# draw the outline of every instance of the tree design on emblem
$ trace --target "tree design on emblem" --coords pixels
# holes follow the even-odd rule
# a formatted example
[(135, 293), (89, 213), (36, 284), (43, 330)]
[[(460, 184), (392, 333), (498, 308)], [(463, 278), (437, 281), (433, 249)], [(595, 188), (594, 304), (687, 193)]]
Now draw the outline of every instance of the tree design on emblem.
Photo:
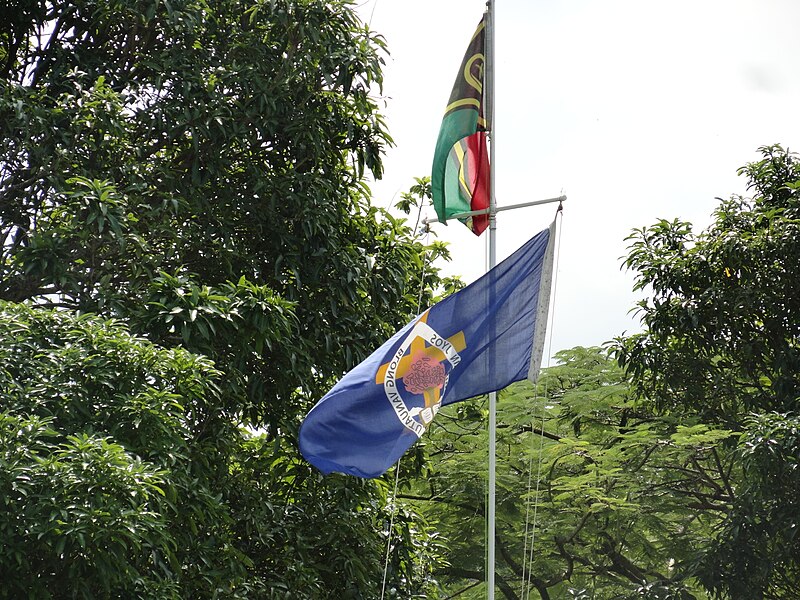
[(423, 394), (428, 391), (441, 388), (445, 384), (446, 375), (444, 366), (439, 362), (428, 356), (422, 356), (413, 361), (408, 371), (403, 378), (404, 385), (407, 391), (416, 395)]

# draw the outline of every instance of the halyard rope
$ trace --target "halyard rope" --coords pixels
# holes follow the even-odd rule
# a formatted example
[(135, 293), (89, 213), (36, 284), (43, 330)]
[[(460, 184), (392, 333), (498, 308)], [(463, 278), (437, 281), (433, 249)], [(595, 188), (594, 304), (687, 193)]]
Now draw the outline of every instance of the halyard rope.
[[(531, 501), (531, 480), (533, 456), (531, 451), (528, 468), (529, 472), (527, 490), (526, 515), (525, 525), (520, 598), (524, 600), (530, 597), (531, 584), (538, 513), (544, 438), (546, 413), (547, 391), (546, 382), (543, 392), (543, 400), (541, 412), (541, 423), (539, 440), (538, 461), (535, 491), (533, 497), (533, 522), (530, 528), (530, 544), (528, 548), (528, 536)], [(555, 217), (561, 217), (562, 225), (558, 230), (556, 261), (554, 270), (553, 291), (553, 308), (551, 312), (548, 330), (549, 337), (546, 364), (549, 368), (552, 352), (553, 326), (555, 314), (555, 300), (557, 296), (558, 270), (558, 263), (560, 259), (561, 233), (563, 225), (563, 215), (562, 206), (560, 203)], [(534, 404), (539, 398), (539, 387), (537, 383), (534, 398)], [(532, 433), (535, 423), (535, 414), (532, 420)], [(527, 581), (525, 575), (527, 565)]]
[[(381, 593), (380, 599), (384, 600), (391, 549), (394, 519), (397, 508), (397, 492), (399, 480), (400, 466), (400, 459), (398, 459), (395, 468), (395, 479), (390, 511), (390, 519), (387, 537), (387, 542)], [(423, 254), (423, 262), (422, 269), (416, 314), (420, 314), (424, 291), (427, 266), (427, 257)], [(420, 204), (414, 231), (416, 235), (425, 199), (421, 198)], [(425, 227), (424, 237), (426, 247), (429, 240), (429, 229)]]

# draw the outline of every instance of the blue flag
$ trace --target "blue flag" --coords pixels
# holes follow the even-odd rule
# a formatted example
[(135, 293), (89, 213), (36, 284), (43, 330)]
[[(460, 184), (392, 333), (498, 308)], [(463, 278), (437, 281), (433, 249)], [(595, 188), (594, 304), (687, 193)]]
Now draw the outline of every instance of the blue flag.
[(299, 440), (301, 453), (309, 462), (326, 474), (334, 471), (362, 477), (378, 477), (388, 470), (424, 432), (441, 406), (498, 390), (527, 377), (535, 381), (541, 361), (548, 310), (552, 271), (554, 222), (481, 278), (422, 313), (344, 377), (311, 409), (301, 426)]

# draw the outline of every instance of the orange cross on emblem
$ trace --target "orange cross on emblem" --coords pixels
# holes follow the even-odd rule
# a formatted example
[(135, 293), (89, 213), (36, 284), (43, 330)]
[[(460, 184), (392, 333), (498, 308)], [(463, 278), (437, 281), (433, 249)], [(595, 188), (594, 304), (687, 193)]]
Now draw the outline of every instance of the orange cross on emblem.
[[(426, 340), (421, 337), (417, 337), (410, 343), (409, 352), (398, 361), (396, 372), (396, 379), (403, 379), (413, 367), (421, 362), (435, 362), (440, 364), (447, 359), (446, 354), (440, 349), (434, 346), (426, 344)], [(430, 408), (439, 403), (441, 386), (424, 388), (423, 395), (426, 408)], [(459, 331), (446, 340), (452, 345), (457, 353), (467, 348), (463, 331)], [(375, 384), (382, 384), (390, 363), (385, 363), (380, 366), (376, 373)], [(425, 311), (418, 322), (426, 322), (429, 311)]]

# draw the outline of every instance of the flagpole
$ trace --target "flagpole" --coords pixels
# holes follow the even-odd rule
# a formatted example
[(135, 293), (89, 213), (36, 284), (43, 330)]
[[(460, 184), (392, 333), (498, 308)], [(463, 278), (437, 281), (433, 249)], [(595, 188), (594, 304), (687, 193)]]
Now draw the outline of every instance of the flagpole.
[[(496, 264), (496, 219), (495, 174), (496, 139), (495, 126), (495, 34), (494, 30), (495, 16), (495, 0), (487, 0), (488, 22), (486, 30), (486, 42), (487, 54), (485, 58), (486, 70), (486, 87), (487, 112), (485, 116), (490, 124), (489, 138), (490, 142), (490, 183), (489, 206), (488, 268), (493, 269)], [(488, 427), (489, 441), (487, 533), (487, 600), (495, 600), (495, 522), (496, 486), (496, 392), (492, 390), (489, 394), (489, 420)]]

